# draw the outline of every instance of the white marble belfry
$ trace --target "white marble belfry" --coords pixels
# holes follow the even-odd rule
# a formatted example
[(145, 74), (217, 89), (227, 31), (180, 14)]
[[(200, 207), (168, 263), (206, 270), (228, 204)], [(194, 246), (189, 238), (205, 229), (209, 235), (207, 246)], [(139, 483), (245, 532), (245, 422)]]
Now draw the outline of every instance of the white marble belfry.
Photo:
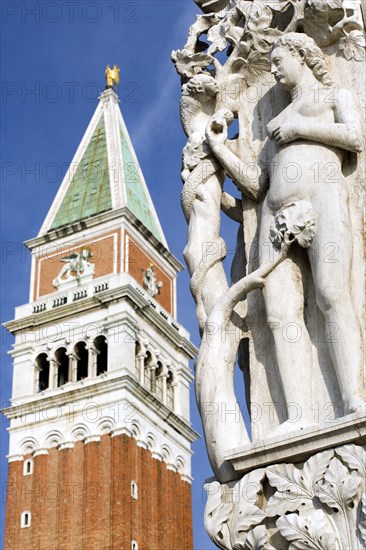
[[(364, 233), (363, 226), (365, 191), (365, 8), (360, 0), (196, 0), (203, 12), (190, 27), (186, 44), (171, 55), (182, 83), (181, 121), (188, 140), (183, 150), (182, 205), (188, 226), (188, 240), (184, 254), (191, 277), (191, 289), (202, 339), (196, 366), (196, 392), (209, 458), (216, 479), (207, 484), (206, 530), (218, 547), (228, 550), (251, 549), (363, 549), (366, 544), (366, 440), (365, 307)], [(230, 282), (222, 265), (228, 251), (220, 230), (222, 215), (227, 215), (238, 230)], [(244, 372), (245, 400), (234, 392), (234, 371), (236, 364)], [(236, 193), (227, 192), (227, 178), (232, 180)], [(246, 410), (250, 410), (248, 422), (244, 420)]]

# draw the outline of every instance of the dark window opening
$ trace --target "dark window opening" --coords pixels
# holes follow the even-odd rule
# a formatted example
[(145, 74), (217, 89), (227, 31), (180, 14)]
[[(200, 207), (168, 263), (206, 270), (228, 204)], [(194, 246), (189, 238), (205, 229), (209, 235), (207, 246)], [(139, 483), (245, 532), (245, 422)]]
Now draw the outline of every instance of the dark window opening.
[(23, 512), (21, 516), (21, 526), (22, 528), (26, 527), (30, 527), (31, 523), (31, 516), (30, 512)]
[(108, 347), (106, 339), (104, 336), (98, 336), (94, 341), (94, 346), (97, 352), (97, 359), (96, 372), (97, 376), (98, 376), (108, 371)]
[(75, 345), (75, 354), (77, 361), (77, 381), (83, 380), (83, 379), (87, 378), (88, 374), (88, 352), (85, 342), (80, 342)]
[(139, 381), (140, 379), (140, 363), (139, 358), (138, 358), (141, 351), (141, 347), (140, 343), (136, 341), (135, 344), (135, 375), (137, 380)]
[(23, 475), (29, 475), (33, 473), (33, 463), (32, 459), (28, 459), (24, 462), (23, 471)]
[(163, 367), (160, 361), (159, 363), (158, 361), (155, 376), (155, 387), (154, 389), (157, 397), (162, 400), (163, 398), (163, 379), (162, 377)]
[(48, 358), (46, 354), (42, 353), (37, 357), (36, 362), (36, 367), (39, 371), (38, 380), (38, 391), (41, 392), (49, 387), (49, 376), (50, 366)]
[(174, 381), (172, 372), (170, 370), (168, 375), (167, 382), (167, 406), (171, 408), (172, 409), (174, 409), (174, 396), (173, 381)]
[(58, 387), (63, 385), (69, 381), (69, 360), (65, 348), (60, 348), (55, 352), (55, 357), (58, 369), (58, 374), (57, 383)]
[(144, 361), (144, 384), (150, 391), (151, 389), (151, 374), (152, 370), (150, 366), (152, 362), (152, 357), (150, 352), (147, 352)]

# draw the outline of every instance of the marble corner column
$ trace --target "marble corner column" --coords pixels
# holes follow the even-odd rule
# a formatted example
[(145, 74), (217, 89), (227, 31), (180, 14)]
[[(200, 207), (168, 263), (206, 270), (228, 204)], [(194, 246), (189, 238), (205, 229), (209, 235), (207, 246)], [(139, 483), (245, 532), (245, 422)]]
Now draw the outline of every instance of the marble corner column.
[(232, 464), (239, 479), (223, 485), (214, 480), (205, 485), (207, 496), (205, 515), (205, 527), (210, 537), (218, 547), (227, 550), (281, 550), (306, 548), (320, 550), (363, 550), (366, 546), (366, 419), (363, 414), (355, 418), (346, 417), (338, 421), (331, 427), (295, 434), (291, 437), (277, 438), (228, 453), (227, 458)]
[[(365, 295), (365, 239), (364, 218), (366, 150), (365, 131), (361, 119), (365, 103), (365, 12), (362, 0), (260, 0), (195, 0), (202, 12), (190, 26), (186, 43), (171, 54), (182, 85), (180, 116), (187, 141), (182, 152), (182, 207), (188, 228), (184, 256), (191, 279), (190, 285), (202, 341), (195, 367), (195, 393), (214, 481), (207, 483), (206, 530), (217, 547), (226, 550), (362, 550), (366, 548), (366, 446)], [(225, 243), (221, 218), (226, 215), (238, 236), (229, 279), (223, 263), (233, 243)], [(246, 404), (237, 393), (234, 375), (237, 364), (243, 368)], [(246, 422), (242, 411), (256, 408), (262, 413)]]

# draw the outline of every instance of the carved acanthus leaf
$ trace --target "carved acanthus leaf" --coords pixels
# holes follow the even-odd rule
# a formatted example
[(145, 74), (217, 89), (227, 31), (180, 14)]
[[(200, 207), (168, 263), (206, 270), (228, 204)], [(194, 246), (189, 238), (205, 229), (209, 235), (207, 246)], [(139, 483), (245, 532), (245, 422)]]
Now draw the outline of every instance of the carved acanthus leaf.
[[(210, 537), (220, 548), (232, 550), (271, 550), (282, 547), (269, 526), (275, 522), (279, 533), (289, 542), (288, 550), (341, 550), (345, 549), (360, 550), (366, 546), (366, 493), (361, 494), (365, 489), (366, 459), (366, 449), (360, 446), (349, 444), (344, 446), (323, 451), (312, 456), (300, 468), (294, 464), (277, 464), (248, 473), (230, 489), (223, 493), (222, 486), (217, 483), (209, 485), (206, 515), (206, 524), (210, 529)], [(263, 500), (263, 492), (267, 482), (277, 490), (269, 500), (266, 509)], [(230, 497), (230, 504), (223, 502)]]
[(277, 488), (277, 492), (269, 499), (266, 511), (269, 516), (280, 515), (290, 511), (300, 510), (302, 514), (314, 508), (313, 501), (315, 494), (316, 485), (323, 477), (334, 454), (333, 450), (327, 450), (315, 455), (305, 462), (302, 470), (298, 470), (294, 465), (288, 464), (281, 464), (267, 468), (266, 473), (271, 485)]
[(334, 548), (336, 541), (336, 537), (333, 532), (327, 531), (325, 515), (322, 510), (316, 510), (304, 518), (296, 514), (289, 514), (281, 517), (277, 520), (276, 524), (282, 536), (291, 543), (288, 550), (329, 550)]
[(313, 498), (313, 492), (311, 487), (304, 487), (301, 478), (301, 473), (293, 464), (280, 464), (267, 468), (266, 472), (270, 485), (277, 488), (276, 493), (269, 499), (266, 510), (267, 516), (272, 516), (281, 515), (287, 512), (297, 510), (301, 505), (304, 511), (313, 508), (312, 500)]
[(266, 516), (266, 513), (257, 506), (252, 504), (246, 504), (246, 506), (241, 508), (238, 514), (242, 513), (244, 514), (241, 518), (235, 517), (238, 521), (234, 523), (236, 535), (240, 536), (241, 534), (246, 532), (252, 527), (259, 524)]
[(336, 449), (336, 455), (340, 457), (345, 464), (352, 470), (356, 470), (361, 477), (366, 478), (366, 452), (364, 448), (360, 446), (351, 444), (340, 447)]
[(350, 505), (357, 494), (361, 480), (357, 475), (350, 475), (348, 470), (337, 458), (333, 458), (330, 463), (329, 467), (326, 472), (324, 478), (324, 483), (319, 487), (318, 496), (321, 502), (328, 505), (329, 507), (340, 511), (345, 509), (345, 506)]
[(235, 499), (238, 503), (235, 507), (232, 521), (233, 543), (233, 547), (236, 549), (244, 548), (245, 534), (253, 527), (259, 524), (266, 517), (266, 513), (257, 506), (258, 497), (263, 491), (262, 482), (265, 476), (265, 469), (258, 469), (246, 474), (235, 487)]
[[(249, 532), (245, 542), (244, 550), (275, 550), (273, 546), (269, 544), (268, 539), (268, 533), (266, 527), (263, 525), (259, 525)], [(235, 545), (233, 550), (241, 550), (241, 547), (236, 548)]]
[(223, 492), (222, 487), (218, 481), (205, 485), (205, 489), (207, 493), (208, 498), (205, 510), (205, 528), (212, 541), (220, 548), (224, 550), (231, 550), (230, 536), (227, 523), (233, 507), (232, 503), (222, 503)]
[(361, 504), (361, 510), (363, 518), (361, 522), (360, 521), (359, 529), (361, 537), (364, 543), (366, 544), (366, 493), (365, 491), (362, 495)]
[(333, 458), (334, 454), (334, 450), (326, 450), (311, 457), (304, 463), (301, 475), (302, 479), (303, 486), (310, 487), (315, 491), (315, 486), (324, 476), (331, 459)]

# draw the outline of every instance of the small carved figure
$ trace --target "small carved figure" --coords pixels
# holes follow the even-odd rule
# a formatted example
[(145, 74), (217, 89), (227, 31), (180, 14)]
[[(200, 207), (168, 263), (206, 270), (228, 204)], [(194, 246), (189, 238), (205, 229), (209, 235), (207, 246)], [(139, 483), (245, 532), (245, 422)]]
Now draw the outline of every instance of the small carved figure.
[[(221, 261), (226, 256), (226, 246), (220, 235), (220, 207), (222, 200), (225, 175), (220, 164), (212, 153), (205, 135), (205, 129), (215, 110), (219, 88), (213, 77), (207, 74), (202, 73), (195, 76), (183, 86), (180, 110), (183, 127), (188, 137), (187, 143), (183, 151), (183, 164), (181, 176), (184, 183), (181, 198), (182, 208), (188, 224), (188, 241), (183, 254), (191, 276), (191, 290), (197, 306), (196, 313), (201, 332), (207, 318), (207, 314), (221, 294), (228, 287), (224, 270)], [(233, 114), (227, 109), (222, 109), (217, 112), (228, 126), (233, 120)]]
[(163, 284), (161, 281), (157, 281), (157, 277), (155, 271), (154, 265), (150, 262), (148, 269), (143, 272), (143, 285), (149, 294), (153, 297), (160, 293), (160, 289), (162, 288)]
[(67, 281), (74, 279), (79, 281), (82, 275), (84, 276), (89, 274), (94, 275), (94, 264), (89, 262), (89, 260), (93, 255), (89, 248), (82, 248), (79, 253), (74, 253), (61, 259), (60, 261), (66, 263), (61, 269), (57, 277), (53, 281), (53, 285), (57, 288)]

